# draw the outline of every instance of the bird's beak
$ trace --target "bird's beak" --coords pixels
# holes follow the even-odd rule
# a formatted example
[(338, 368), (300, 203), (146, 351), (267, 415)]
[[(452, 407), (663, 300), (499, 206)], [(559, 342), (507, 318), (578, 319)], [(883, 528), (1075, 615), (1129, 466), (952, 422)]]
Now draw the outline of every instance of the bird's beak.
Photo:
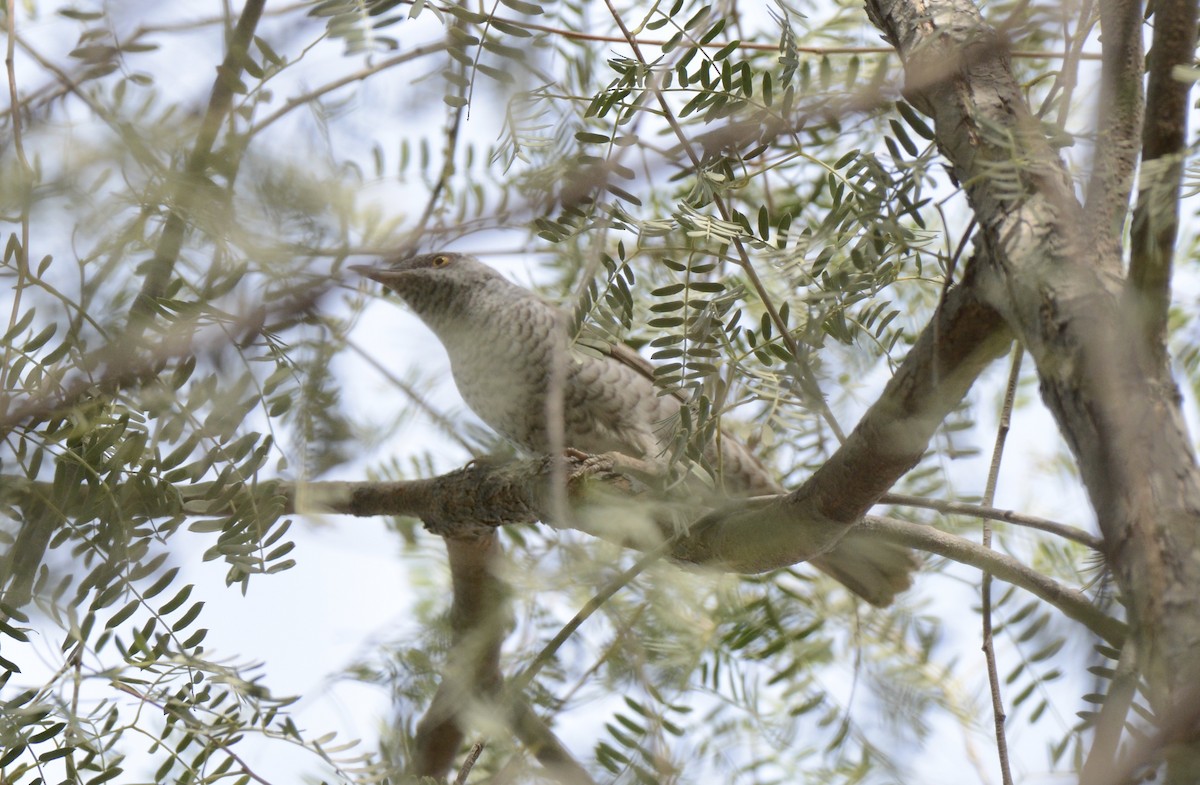
[(386, 268), (369, 266), (370, 265), (349, 265), (347, 269), (351, 270), (358, 273), (363, 276), (385, 284), (397, 277), (400, 273)]

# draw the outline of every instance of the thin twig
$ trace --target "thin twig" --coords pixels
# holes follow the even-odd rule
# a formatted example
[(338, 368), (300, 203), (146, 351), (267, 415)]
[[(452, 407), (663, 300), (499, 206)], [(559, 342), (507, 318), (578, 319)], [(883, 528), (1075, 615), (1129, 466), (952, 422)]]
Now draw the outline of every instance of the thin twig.
[(482, 743), (477, 742), (473, 744), (467, 757), (461, 767), (455, 781), (455, 785), (465, 785), (467, 778), (481, 754), (484, 748)]
[(946, 514), (970, 516), (1008, 523), (1047, 532), (1081, 544), (1097, 551), (1103, 551), (1103, 539), (1078, 528), (1057, 522), (1004, 509), (961, 502), (939, 500), (904, 494), (889, 493), (880, 498), (879, 503), (928, 509)]
[[(985, 658), (994, 719), (994, 728), (1002, 780), (1005, 785), (1013, 784), (1005, 728), (1006, 718), (994, 648), (992, 614), (992, 589), (993, 577), (990, 571), (984, 570), (981, 590), (983, 650)], [(1019, 342), (1014, 345), (1010, 370), (983, 498), (985, 506), (992, 507), (1005, 444), (1011, 423), (1011, 418), (1023, 355), (1023, 348)], [(982, 546), (990, 550), (992, 546), (992, 531), (988, 518), (982, 518)]]
[(156, 158), (135, 132), (137, 127), (120, 121), (84, 89), (80, 85), (72, 76), (44, 56), (31, 44), (18, 35), (15, 43), (41, 67), (55, 76), (66, 90), (72, 94), (84, 104), (113, 131), (119, 136), (128, 148), (135, 161), (156, 176), (161, 174)]
[[(425, 207), (411, 234), (418, 243), (430, 221), (450, 178), (454, 173), (459, 133), (465, 109), (469, 104), (469, 98), (462, 95), (465, 88), (459, 86), (460, 98), (464, 98), (466, 102), (450, 108), (450, 113), (445, 130), (445, 145), (441, 170), (427, 198)], [(455, 21), (447, 32), (447, 36), (456, 27), (461, 26), (461, 22)], [(456, 61), (456, 66), (461, 73), (466, 66)], [(443, 43), (443, 48), (447, 48)]]
[[(21, 235), (20, 246), (14, 253), (17, 273), (13, 300), (7, 332), (11, 332), (18, 322), (23, 291), (29, 279), (30, 212), (33, 195), (33, 170), (28, 161), (23, 144), (23, 134), (20, 111), (14, 108), (18, 105), (18, 92), (15, 67), (15, 0), (9, 0), (7, 7), (7, 43), (5, 63), (11, 103), (14, 109), (11, 122), (14, 146), (21, 174), (20, 183), (20, 227)], [(11, 356), (13, 342), (5, 344), (3, 372), (7, 373), (11, 367)], [(3, 380), (3, 384), (11, 385), (15, 389), (18, 383), (16, 378)]]
[(443, 434), (455, 441), (470, 454), (475, 455), (478, 451), (475, 446), (462, 436), (452, 420), (443, 413), (435, 408), (410, 384), (399, 377), (387, 368), (355, 341), (347, 338), (345, 342), (347, 347), (357, 354), (390, 383), (401, 391), (407, 398), (442, 430)]
[(363, 80), (379, 72), (446, 49), (444, 41), (415, 48), (352, 73), (307, 92), (288, 99), (282, 106), (253, 125), (247, 132), (247, 137), (253, 137), (264, 129), (295, 109), (309, 104), (314, 100), (341, 88)]
[(585, 604), (538, 653), (533, 659), (510, 683), (510, 689), (516, 693), (524, 690), (536, 675), (554, 656), (559, 649), (583, 623), (620, 590), (626, 586), (651, 565), (667, 556), (673, 547), (684, 537), (700, 535), (704, 527), (702, 523), (687, 530), (682, 530), (638, 558), (631, 566), (612, 578), (593, 595)]
[[(746, 275), (798, 367), (800, 384), (840, 443), (845, 442), (845, 434), (825, 399), (818, 382), (810, 366), (801, 353), (798, 345), (758, 275), (740, 238), (734, 237), (731, 242), (739, 255), (738, 264)], [(659, 105), (664, 117), (696, 172), (702, 168), (701, 160), (658, 85), (657, 75), (653, 74), (647, 84)], [(639, 43), (629, 30), (612, 0), (605, 0), (606, 5), (638, 62), (645, 66), (650, 65), (640, 49)], [(731, 222), (731, 213), (723, 198), (717, 193), (712, 193), (712, 201), (724, 221)]]
[(179, 719), (192, 731), (207, 738), (235, 763), (246, 776), (264, 785), (273, 785), (270, 781), (259, 775), (232, 749), (232, 743), (214, 733), (204, 722), (185, 709), (168, 708), (167, 704), (154, 700), (149, 694), (140, 692), (127, 682), (115, 680), (112, 684), (114, 689), (124, 692), (138, 699), (144, 703), (156, 707), (165, 715)]

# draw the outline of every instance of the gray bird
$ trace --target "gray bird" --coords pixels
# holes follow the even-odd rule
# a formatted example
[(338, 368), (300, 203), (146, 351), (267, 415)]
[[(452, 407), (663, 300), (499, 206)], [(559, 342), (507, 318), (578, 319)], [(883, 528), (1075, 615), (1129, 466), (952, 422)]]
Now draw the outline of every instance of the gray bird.
[[(520, 447), (538, 455), (552, 451), (556, 440), (547, 427), (547, 403), (556, 378), (561, 386), (561, 445), (593, 454), (615, 451), (655, 464), (671, 439), (668, 425), (683, 405), (678, 397), (663, 394), (653, 383), (653, 367), (632, 349), (618, 344), (599, 357), (572, 349), (566, 314), (530, 291), (512, 283), (472, 256), (444, 252), (399, 259), (380, 267), (354, 266), (350, 268), (396, 292), (433, 331), (448, 351), (454, 381), (466, 404), (488, 425)], [(887, 606), (897, 593), (909, 587), (917, 561), (910, 550), (851, 533), (836, 548), (810, 561), (875, 606)], [(720, 471), (724, 490), (741, 495), (779, 493), (783, 490), (761, 463), (738, 441), (723, 434), (706, 456)]]

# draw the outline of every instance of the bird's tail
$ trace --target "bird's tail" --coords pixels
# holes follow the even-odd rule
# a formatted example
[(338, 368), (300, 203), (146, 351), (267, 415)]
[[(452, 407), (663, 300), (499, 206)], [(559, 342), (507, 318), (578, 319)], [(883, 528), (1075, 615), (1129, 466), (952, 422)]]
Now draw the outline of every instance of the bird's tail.
[(852, 530), (832, 550), (810, 560), (812, 564), (840, 582), (853, 592), (877, 607), (889, 606), (896, 595), (912, 586), (912, 574), (920, 565), (919, 559), (911, 549)]
[[(911, 587), (913, 573), (920, 567), (920, 560), (911, 549), (859, 533), (852, 528), (833, 550), (810, 560), (812, 564), (843, 584), (850, 590), (873, 605), (883, 607), (890, 605), (897, 594)], [(753, 495), (779, 493), (784, 491), (761, 462), (737, 440), (723, 434), (719, 452), (714, 448), (712, 456), (720, 461), (724, 490), (735, 495)]]

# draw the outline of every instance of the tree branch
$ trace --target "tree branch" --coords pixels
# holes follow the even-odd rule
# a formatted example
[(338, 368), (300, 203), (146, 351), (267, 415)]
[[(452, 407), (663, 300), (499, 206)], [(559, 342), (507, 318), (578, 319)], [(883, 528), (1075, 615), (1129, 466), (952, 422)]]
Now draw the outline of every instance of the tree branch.
[[(1128, 209), (1138, 154), (1138, 140), (1142, 132), (1143, 95), (1142, 4), (1139, 0), (1099, 0), (1102, 37), (1101, 95), (1097, 105), (1097, 137), (1085, 208), (1090, 231), (1116, 244), (1120, 242)], [(1120, 256), (1110, 253), (1105, 256), (1110, 261)]]
[(442, 680), (432, 702), (416, 728), (414, 756), (409, 768), (416, 776), (443, 779), (451, 769), (464, 735), (462, 716), (480, 696), (494, 695), (501, 681), (499, 662), (500, 649), (508, 627), (506, 608), (507, 587), (496, 575), (494, 569), (500, 550), (496, 529), (480, 532), (477, 536), (444, 538), (452, 581), (453, 595), (450, 617), (452, 636), (448, 661), (443, 670)]
[(1194, 63), (1197, 23), (1197, 5), (1195, 0), (1155, 0), (1153, 42), (1149, 55), (1149, 76), (1146, 104), (1148, 108), (1143, 136), (1142, 155), (1143, 166), (1138, 198), (1133, 217), (1129, 282), (1137, 303), (1136, 313), (1147, 347), (1157, 359), (1165, 359), (1166, 326), (1170, 302), (1170, 286), (1178, 222), (1178, 205), (1188, 124), (1190, 80), (1176, 78), (1175, 69)]
[[(934, 118), (938, 144), (963, 185), (991, 256), (978, 281), (980, 296), (999, 311), (1037, 362), (1043, 396), (1075, 456), (1105, 538), (1106, 552), (1128, 604), (1154, 709), (1163, 716), (1175, 711), (1179, 697), (1200, 680), (1200, 661), (1194, 655), (1200, 634), (1200, 561), (1191, 557), (1200, 550), (1200, 479), (1179, 404), (1180, 397), (1162, 353), (1143, 352), (1139, 317), (1128, 308), (1111, 262), (1097, 262), (1097, 256), (1113, 251), (1080, 231), (1084, 224), (1062, 163), (1037, 126), (997, 38), (968, 0), (931, 0), (920, 7), (902, 0), (868, 0), (869, 14), (905, 60), (908, 91), (919, 108)], [(1200, 770), (1200, 744), (1187, 745), (1181, 770)], [(1166, 116), (1158, 112), (1145, 131), (1159, 139)], [(1170, 25), (1191, 44), (1195, 34), (1194, 16), (1192, 24)], [(1166, 27), (1167, 14), (1157, 20), (1156, 31)]]
[(969, 516), (1010, 523), (1047, 532), (1081, 544), (1097, 551), (1103, 551), (1103, 540), (1081, 529), (1054, 521), (997, 508), (961, 502), (946, 501), (902, 494), (888, 493), (880, 498), (880, 503), (894, 505), (929, 509), (945, 514)]
[(977, 261), (968, 266), (963, 285), (951, 289), (880, 396), (838, 450), (797, 490), (766, 508), (737, 512), (699, 536), (694, 561), (726, 561), (767, 570), (799, 562), (833, 546), (901, 476), (918, 463), (938, 426), (963, 397), (983, 369), (1004, 352), (1011, 340), (998, 314), (975, 297), (972, 284)]
[[(284, 483), (260, 487), (260, 493), (285, 497), (283, 513), (340, 513), (358, 516), (401, 515), (419, 517), (433, 533), (452, 539), (490, 536), (499, 525), (540, 521), (557, 528), (573, 529), (645, 551), (665, 544), (663, 556), (692, 563), (705, 548), (694, 541), (705, 539), (705, 526), (720, 526), (727, 515), (719, 512), (685, 530), (674, 530), (682, 505), (660, 504), (628, 477), (614, 473), (609, 459), (581, 456), (542, 458), (498, 464), (479, 462), (432, 479), (384, 483), (318, 482), (294, 487)], [(1007, 556), (930, 527), (871, 515), (855, 527), (857, 533), (932, 552), (992, 572), (996, 577), (1031, 591), (1119, 647), (1124, 637), (1124, 625), (1104, 615), (1081, 594), (1065, 588)], [(566, 462), (567, 495), (572, 504), (570, 520), (556, 520), (552, 514), (549, 487), (555, 461)], [(657, 536), (648, 536), (646, 530), (623, 526), (613, 510), (623, 508), (656, 519)], [(740, 564), (715, 552), (706, 564), (733, 572), (758, 571), (758, 564)], [(739, 501), (737, 507), (768, 513), (776, 497)], [(834, 529), (840, 536), (847, 527), (825, 521), (812, 521), (807, 527)], [(196, 485), (188, 494), (203, 498), (204, 486)], [(596, 521), (610, 521), (608, 526), (596, 525)], [(665, 514), (674, 509), (674, 518)]]
[(416, 730), (414, 758), (410, 767), (415, 776), (443, 779), (451, 769), (464, 737), (463, 720), (474, 702), (501, 700), (501, 710), (508, 716), (514, 733), (553, 778), (567, 785), (594, 785), (592, 779), (545, 723), (520, 695), (511, 695), (503, 688), (503, 680), (499, 665), (501, 647), (511, 624), (507, 608), (508, 587), (495, 573), (501, 552), (496, 528), (490, 528), (472, 536), (445, 536), (453, 589), (451, 613), (452, 643), (440, 686)]
[(990, 573), (997, 578), (1024, 589), (1057, 608), (1067, 616), (1079, 622), (1113, 646), (1120, 647), (1126, 638), (1127, 629), (1125, 624), (1104, 614), (1083, 593), (1065, 587), (1020, 563), (1016, 559), (968, 540), (931, 527), (890, 518), (867, 516), (861, 525), (865, 533), (879, 536), (891, 541), (936, 554)]
[(203, 191), (203, 176), (208, 167), (211, 153), (221, 126), (232, 107), (233, 96), (248, 57), (249, 46), (262, 13), (265, 0), (247, 0), (230, 41), (226, 56), (218, 71), (210, 96), (210, 100), (193, 147), (187, 159), (182, 180), (175, 190), (173, 202), (153, 257), (148, 263), (143, 285), (130, 310), (129, 323), (134, 330), (156, 312), (155, 301), (165, 293), (184, 240), (187, 216), (198, 192)]

